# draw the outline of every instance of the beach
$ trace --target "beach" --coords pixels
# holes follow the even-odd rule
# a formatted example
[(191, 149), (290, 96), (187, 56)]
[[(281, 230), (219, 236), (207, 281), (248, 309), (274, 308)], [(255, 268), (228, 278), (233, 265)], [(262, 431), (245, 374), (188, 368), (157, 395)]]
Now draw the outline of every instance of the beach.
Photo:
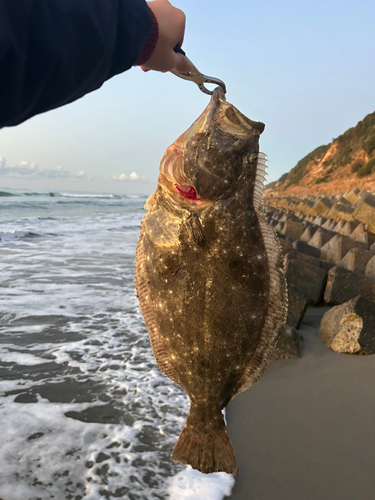
[(375, 356), (360, 356), (336, 353), (328, 349), (317, 336), (320, 319), (328, 307), (308, 308), (300, 330), (304, 340), (304, 348), (301, 358), (273, 361), (262, 379), (250, 389), (233, 400), (227, 409), (228, 431), (238, 460), (239, 472), (230, 500), (331, 500), (371, 500), (375, 498), (375, 399), (374, 395), (375, 379)]

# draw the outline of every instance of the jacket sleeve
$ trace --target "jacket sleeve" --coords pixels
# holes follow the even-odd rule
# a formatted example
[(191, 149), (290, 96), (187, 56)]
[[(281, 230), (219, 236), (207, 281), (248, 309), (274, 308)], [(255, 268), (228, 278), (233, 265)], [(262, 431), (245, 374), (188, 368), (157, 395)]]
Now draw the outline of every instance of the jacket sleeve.
[(136, 61), (151, 30), (152, 22), (148, 7), (144, 0), (0, 0), (0, 127), (19, 124), (34, 115), (69, 103), (98, 88), (109, 78), (130, 68)]

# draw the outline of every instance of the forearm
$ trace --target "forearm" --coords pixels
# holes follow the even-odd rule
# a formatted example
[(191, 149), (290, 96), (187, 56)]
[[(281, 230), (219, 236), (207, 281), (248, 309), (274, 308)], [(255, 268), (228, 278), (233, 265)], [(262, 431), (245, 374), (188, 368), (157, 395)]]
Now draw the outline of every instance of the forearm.
[(98, 88), (109, 78), (130, 68), (136, 61), (145, 43), (151, 28), (151, 19), (148, 8), (144, 0), (0, 0), (0, 127), (15, 125), (34, 115), (73, 101)]

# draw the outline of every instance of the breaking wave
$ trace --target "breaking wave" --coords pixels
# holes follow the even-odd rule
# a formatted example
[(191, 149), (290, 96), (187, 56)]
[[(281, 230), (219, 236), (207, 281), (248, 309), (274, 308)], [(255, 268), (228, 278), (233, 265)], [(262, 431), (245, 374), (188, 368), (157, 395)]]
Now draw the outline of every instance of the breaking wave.
[(9, 197), (16, 196), (16, 195), (9, 192), (4, 191), (0, 191), (0, 197)]
[(35, 238), (43, 236), (40, 234), (29, 231), (25, 231), (15, 230), (14, 231), (4, 232), (0, 232), (0, 242), (9, 242), (23, 239), (28, 238)]

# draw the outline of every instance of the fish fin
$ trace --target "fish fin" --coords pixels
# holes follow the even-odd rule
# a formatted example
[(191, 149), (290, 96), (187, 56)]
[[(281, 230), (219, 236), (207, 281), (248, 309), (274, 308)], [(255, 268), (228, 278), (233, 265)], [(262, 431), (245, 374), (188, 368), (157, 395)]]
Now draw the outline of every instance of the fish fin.
[(186, 423), (182, 431), (174, 448), (172, 456), (173, 461), (187, 464), (203, 473), (207, 474), (217, 472), (224, 472), (236, 476), (238, 470), (235, 456), (231, 442), (226, 430), (223, 416), (220, 411), (219, 426), (214, 428), (211, 425), (205, 432), (198, 429), (191, 421), (191, 413), (190, 411)]
[(141, 234), (137, 244), (135, 268), (135, 277), (137, 293), (138, 298), (142, 314), (145, 321), (154, 355), (160, 370), (169, 378), (183, 389), (185, 389), (177, 373), (170, 362), (170, 357), (164, 340), (157, 325), (153, 308), (150, 301), (151, 292), (147, 275), (147, 261), (144, 246), (144, 236)]
[(144, 204), (144, 209), (148, 211), (152, 211), (156, 206), (157, 200), (156, 192), (153, 192), (147, 199), (145, 205)]
[(254, 207), (258, 220), (267, 254), (270, 276), (270, 284), (268, 306), (267, 312), (260, 341), (255, 352), (240, 378), (237, 390), (232, 394), (232, 399), (237, 395), (252, 386), (261, 378), (268, 366), (270, 358), (278, 338), (285, 324), (287, 309), (287, 293), (285, 276), (284, 271), (284, 262), (283, 255), (280, 244), (273, 226), (267, 223), (265, 215), (265, 205), (263, 195), (264, 185), (264, 181), (266, 174), (266, 155), (260, 152), (258, 156), (257, 170), (254, 191)]
[(204, 246), (205, 242), (205, 239), (202, 226), (199, 217), (195, 212), (191, 211), (190, 216), (186, 219), (186, 223), (189, 233), (193, 238), (196, 243), (200, 246)]

